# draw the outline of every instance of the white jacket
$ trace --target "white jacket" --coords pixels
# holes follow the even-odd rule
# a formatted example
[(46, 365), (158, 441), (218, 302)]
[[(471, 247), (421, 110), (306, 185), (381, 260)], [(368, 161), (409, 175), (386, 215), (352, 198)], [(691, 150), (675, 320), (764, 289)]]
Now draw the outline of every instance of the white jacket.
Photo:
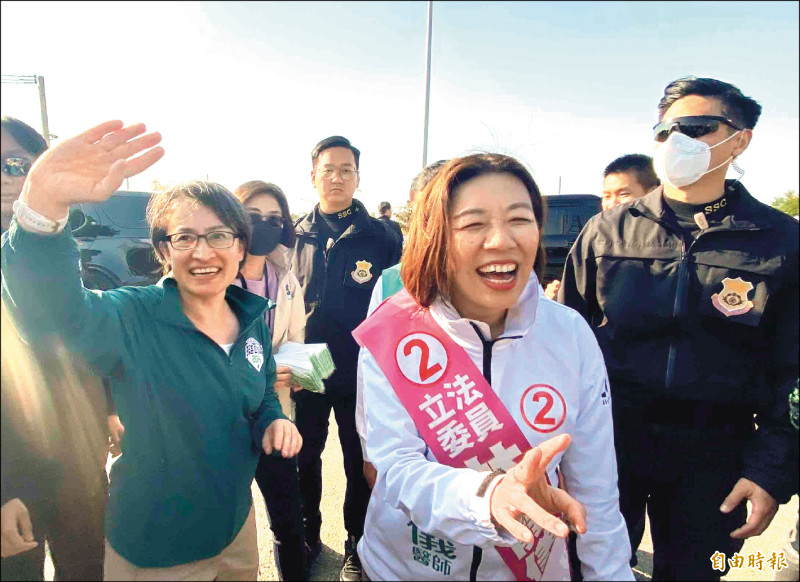
[[(288, 341), (300, 343), (304, 343), (305, 339), (306, 315), (302, 288), (293, 272), (289, 269), (286, 246), (279, 245), (264, 258), (275, 267), (278, 285), (274, 311), (274, 329), (271, 329), (273, 354), (277, 351), (280, 346)], [(289, 389), (279, 389), (277, 392), (284, 414), (294, 421), (294, 406)], [(241, 287), (241, 281), (237, 277), (233, 284)], [(268, 322), (268, 312), (264, 312)]]
[[(555, 467), (559, 467), (569, 493), (586, 507), (588, 532), (578, 536), (577, 548), (585, 580), (634, 580), (629, 564), (630, 544), (618, 501), (617, 476), (610, 397), (603, 357), (592, 331), (578, 312), (547, 299), (533, 273), (519, 301), (508, 313), (503, 336), (523, 336), (494, 343), (491, 362), (492, 387), (533, 447), (558, 434), (568, 433), (573, 437), (570, 447), (550, 464), (549, 475), (552, 484), (557, 482)], [(440, 580), (444, 575), (455, 580), (468, 580), (475, 545), (484, 549), (476, 578), (486, 580), (511, 580), (513, 575), (493, 545), (511, 546), (516, 542), (506, 533), (500, 536), (490, 520), (488, 495), (479, 498), (475, 493), (488, 472), (439, 465), (421, 438), (412, 420), (368, 350), (361, 349), (358, 368), (362, 378), (368, 455), (379, 473), (368, 507), (365, 531), (357, 549), (366, 573), (372, 580)], [(466, 351), (478, 369), (483, 370), (483, 345), (467, 319), (460, 318), (452, 306), (438, 298), (430, 312), (445, 332)], [(529, 423), (546, 414), (532, 400), (523, 407), (525, 391), (535, 383), (552, 386), (563, 398), (567, 409), (563, 424), (551, 433), (536, 432)], [(486, 338), (490, 337), (488, 324), (475, 321)]]

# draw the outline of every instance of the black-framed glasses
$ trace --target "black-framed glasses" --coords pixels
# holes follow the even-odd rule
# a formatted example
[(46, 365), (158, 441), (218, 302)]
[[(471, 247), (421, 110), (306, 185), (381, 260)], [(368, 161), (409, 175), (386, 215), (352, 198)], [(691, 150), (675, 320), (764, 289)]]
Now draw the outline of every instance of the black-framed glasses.
[(358, 173), (358, 171), (353, 169), (347, 168), (324, 167), (317, 170), (320, 176), (326, 179), (332, 179), (335, 173), (337, 172), (343, 181), (348, 181), (353, 180)]
[(32, 164), (30, 160), (24, 158), (12, 157), (11, 158), (7, 158), (2, 161), (2, 170), (6, 175), (16, 177), (22, 177), (27, 176)]
[(230, 248), (235, 240), (240, 235), (227, 231), (214, 231), (203, 235), (188, 232), (172, 234), (164, 237), (169, 243), (174, 250), (189, 250), (195, 248), (201, 238), (205, 239), (209, 247), (220, 249)]
[(654, 137), (657, 142), (663, 142), (667, 140), (672, 131), (677, 131), (693, 139), (713, 133), (718, 129), (720, 123), (723, 123), (739, 131), (743, 129), (737, 124), (728, 118), (710, 115), (701, 115), (697, 116), (689, 116), (677, 117), (663, 120), (653, 128), (654, 133)]
[(252, 224), (254, 225), (259, 222), (266, 222), (270, 226), (277, 228), (281, 228), (283, 226), (284, 222), (282, 217), (274, 214), (262, 215), (258, 213), (254, 212), (249, 212), (250, 219)]

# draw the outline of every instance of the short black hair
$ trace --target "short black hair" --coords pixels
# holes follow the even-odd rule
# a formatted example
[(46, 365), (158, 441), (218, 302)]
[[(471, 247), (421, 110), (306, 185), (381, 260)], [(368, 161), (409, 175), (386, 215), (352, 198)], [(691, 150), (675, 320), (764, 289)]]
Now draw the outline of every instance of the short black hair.
[(319, 157), (324, 150), (335, 147), (344, 147), (350, 149), (354, 154), (356, 169), (359, 169), (360, 152), (356, 147), (352, 145), (348, 139), (342, 136), (331, 136), (319, 142), (313, 149), (311, 154), (312, 164), (312, 168), (315, 168)]
[(742, 127), (751, 129), (755, 127), (762, 110), (761, 105), (753, 99), (744, 95), (738, 88), (731, 84), (711, 78), (699, 78), (692, 76), (688, 76), (676, 80), (667, 85), (664, 90), (664, 94), (658, 105), (659, 121), (663, 119), (664, 114), (674, 102), (689, 95), (698, 95), (717, 99), (721, 102), (724, 115)]
[(379, 203), (378, 208), (378, 212), (381, 214), (391, 210), (391, 204), (387, 201), (383, 201)]
[(20, 145), (21, 147), (35, 159), (40, 155), (48, 148), (48, 144), (42, 135), (30, 126), (20, 120), (3, 114), (0, 124)]
[(419, 172), (412, 181), (410, 188), (410, 191), (415, 193), (420, 191), (430, 182), (432, 178), (436, 176), (439, 171), (449, 160), (439, 160), (428, 165)]
[[(224, 187), (216, 183), (195, 180), (165, 188), (153, 194), (147, 206), (147, 220), (150, 230), (150, 236), (156, 257), (162, 266), (165, 275), (171, 268), (166, 257), (162, 254), (159, 244), (166, 241), (168, 223), (175, 212), (178, 205), (183, 199), (204, 206), (213, 212), (223, 223), (234, 231), (242, 242), (245, 251), (249, 249), (252, 236), (252, 228), (251, 221), (240, 201)], [(247, 256), (247, 251), (240, 265), (240, 270)]]
[(660, 185), (661, 183), (654, 170), (653, 159), (649, 156), (642, 154), (628, 154), (619, 157), (612, 161), (605, 169), (603, 173), (604, 178), (610, 174), (634, 172), (638, 181), (646, 192), (649, 192)]

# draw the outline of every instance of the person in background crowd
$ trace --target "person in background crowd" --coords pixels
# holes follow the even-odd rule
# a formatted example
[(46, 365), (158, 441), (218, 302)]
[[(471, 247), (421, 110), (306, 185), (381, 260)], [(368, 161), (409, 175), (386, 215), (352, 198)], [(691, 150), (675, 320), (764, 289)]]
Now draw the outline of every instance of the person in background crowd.
[[(627, 154), (615, 159), (605, 168), (601, 204), (602, 211), (607, 211), (621, 204), (627, 203), (642, 197), (661, 184), (656, 174), (651, 157), (641, 154)], [(561, 281), (556, 279), (550, 282), (545, 288), (545, 292), (548, 298), (555, 301)]]
[[(794, 528), (790, 531), (787, 539), (782, 549), (786, 560), (786, 568), (777, 571), (774, 576), (773, 580), (783, 582), (798, 581), (799, 565), (798, 553), (799, 548), (798, 537), (798, 530), (800, 530), (800, 519), (797, 519)], [(799, 409), (800, 401), (799, 386), (800, 382), (796, 381), (789, 399), (789, 411), (790, 421), (795, 430), (800, 429)], [(787, 470), (796, 472), (797, 466), (787, 468)]]
[(401, 242), (380, 220), (370, 217), (362, 203), (353, 198), (360, 179), (358, 173), (360, 153), (345, 137), (332, 136), (319, 142), (312, 150), (311, 181), (319, 196), (320, 203), (294, 226), (297, 238), (291, 260), (292, 268), (303, 290), (307, 316), (306, 339), (308, 343), (327, 343), (337, 370), (325, 382), (325, 394), (302, 391), (295, 393), (297, 426), (306, 443), (298, 458), (306, 537), (310, 561), (320, 552), (322, 473), (321, 457), (326, 441), (331, 408), (336, 416), (347, 482), (343, 512), (347, 536), (341, 580), (361, 580), (361, 566), (355, 547), (363, 532), (365, 515), (370, 492), (363, 471), (363, 458), (355, 425), (357, 344), (349, 333), (365, 318), (371, 292), (382, 271), (398, 262), (401, 250)]
[(391, 220), (392, 214), (392, 209), (390, 203), (387, 201), (383, 201), (378, 205), (379, 219), (399, 237), (402, 245), (403, 239), (403, 234), (399, 223), (395, 221)]
[[(252, 239), (243, 267), (234, 283), (261, 297), (271, 300), (276, 306), (265, 313), (270, 331), (273, 354), (286, 341), (304, 343), (306, 319), (302, 292), (295, 276), (289, 269), (287, 258), (288, 249), (294, 247), (295, 235), (287, 200), (282, 190), (276, 185), (256, 180), (241, 185), (233, 192), (244, 207), (252, 222)], [(264, 499), (274, 540), (275, 561), (281, 580), (307, 580), (308, 576), (297, 465), (296, 458), (285, 458), (261, 452), (256, 470), (255, 478)], [(287, 418), (294, 419), (294, 405), (291, 399), (290, 380), (290, 368), (278, 365), (274, 388)]]
[(578, 311), (590, 323), (602, 348), (611, 383), (619, 476), (620, 506), (632, 536), (647, 509), (654, 543), (653, 580), (715, 580), (724, 573), (713, 569), (712, 557), (717, 551), (729, 556), (741, 549), (744, 539), (763, 533), (782, 504), (797, 490), (797, 472), (785, 469), (797, 466), (797, 437), (787, 415), (789, 393), (798, 375), (798, 221), (756, 200), (738, 180), (725, 180), (727, 170), (748, 147), (762, 107), (730, 83), (708, 78), (685, 77), (668, 84), (659, 103), (654, 166), (663, 185), (642, 198), (592, 217), (568, 254), (558, 301)]
[[(402, 285), (400, 274), (401, 262), (382, 272), (376, 283), (371, 295), (368, 310), (368, 316), (386, 299), (401, 289)], [(370, 489), (374, 486), (376, 475), (374, 465), (370, 464), (366, 446), (366, 437), (365, 414), (363, 399), (363, 381), (360, 374), (360, 370), (357, 370), (357, 392), (356, 415), (356, 427), (359, 435), (364, 461), (364, 474)], [(409, 205), (413, 206), (416, 196), (430, 181), (447, 162), (447, 160), (440, 160), (427, 166), (416, 175), (411, 184), (408, 200)]]
[(263, 315), (268, 302), (231, 284), (245, 259), (252, 227), (240, 203), (220, 185), (193, 181), (153, 195), (147, 208), (152, 244), (167, 275), (156, 285), (123, 288), (102, 292), (85, 290), (81, 285), (76, 242), (66, 226), (70, 204), (107, 200), (125, 179), (147, 169), (163, 156), (160, 133), (145, 133), (144, 123), (124, 127), (121, 121), (107, 121), (43, 153), (26, 180), (10, 228), (2, 240), (2, 294), (14, 320), (35, 351), (42, 337), (55, 335), (63, 340), (74, 359), (87, 362), (99, 377), (109, 377), (113, 398), (125, 427), (124, 453), (111, 469), (110, 497), (106, 517), (104, 579), (255, 579), (258, 573), (258, 547), (250, 489), (261, 448), (290, 457), (298, 452), (303, 441), (292, 423), (284, 417), (272, 387), (276, 375), (269, 334)]
[(542, 270), (545, 258), (539, 233), (545, 218), (542, 197), (530, 173), (514, 158), (497, 154), (480, 154), (451, 160), (419, 194), (413, 212), (401, 269), (404, 288), (384, 302), (353, 332), (362, 347), (359, 359), (365, 396), (368, 453), (378, 472), (359, 552), (369, 579), (438, 580), (445, 574), (460, 580), (569, 579), (566, 557), (567, 526), (554, 515), (560, 513), (579, 531), (578, 550), (586, 578), (632, 580), (625, 524), (618, 508), (611, 410), (602, 355), (590, 329), (577, 314), (549, 301), (541, 301), (537, 270)]
[[(56, 580), (101, 580), (103, 576), (103, 525), (107, 494), (105, 428), (105, 419), (99, 382), (78, 364), (65, 367), (65, 362), (54, 355), (61, 349), (56, 341), (38, 350), (19, 348), (21, 362), (12, 362), (4, 352), (3, 373), (16, 390), (14, 397), (3, 401), (3, 511), (16, 507), (19, 515), (30, 512), (37, 545), (30, 550), (2, 560), (2, 579), (41, 579), (44, 574), (44, 540), (48, 542), (54, 566)], [(0, 146), (2, 162), (2, 232), (7, 231), (13, 216), (13, 205), (19, 197), (31, 166), (47, 149), (47, 143), (37, 131), (18, 119), (3, 115), (0, 130)], [(48, 404), (42, 417), (29, 417), (24, 403), (34, 394)], [(36, 368), (37, 385), (33, 386), (25, 372), (16, 366)], [(14, 342), (12, 325), (7, 334), (4, 327), (4, 341)], [(37, 427), (33, 420), (46, 420), (48, 427)]]

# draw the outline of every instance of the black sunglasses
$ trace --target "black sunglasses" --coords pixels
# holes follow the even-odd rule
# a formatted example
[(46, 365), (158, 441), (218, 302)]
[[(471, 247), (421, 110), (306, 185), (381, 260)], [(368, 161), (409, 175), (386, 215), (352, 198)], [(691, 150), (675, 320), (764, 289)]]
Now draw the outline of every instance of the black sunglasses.
[(2, 171), (7, 175), (15, 177), (23, 177), (27, 175), (30, 169), (32, 164), (29, 160), (22, 158), (7, 158), (2, 161)]
[(709, 115), (701, 115), (697, 116), (690, 116), (678, 117), (664, 120), (652, 128), (654, 132), (654, 137), (657, 142), (665, 142), (673, 130), (692, 138), (696, 138), (713, 133), (718, 129), (720, 123), (724, 123), (729, 126), (737, 130), (743, 130), (736, 123), (729, 119), (724, 117)]

